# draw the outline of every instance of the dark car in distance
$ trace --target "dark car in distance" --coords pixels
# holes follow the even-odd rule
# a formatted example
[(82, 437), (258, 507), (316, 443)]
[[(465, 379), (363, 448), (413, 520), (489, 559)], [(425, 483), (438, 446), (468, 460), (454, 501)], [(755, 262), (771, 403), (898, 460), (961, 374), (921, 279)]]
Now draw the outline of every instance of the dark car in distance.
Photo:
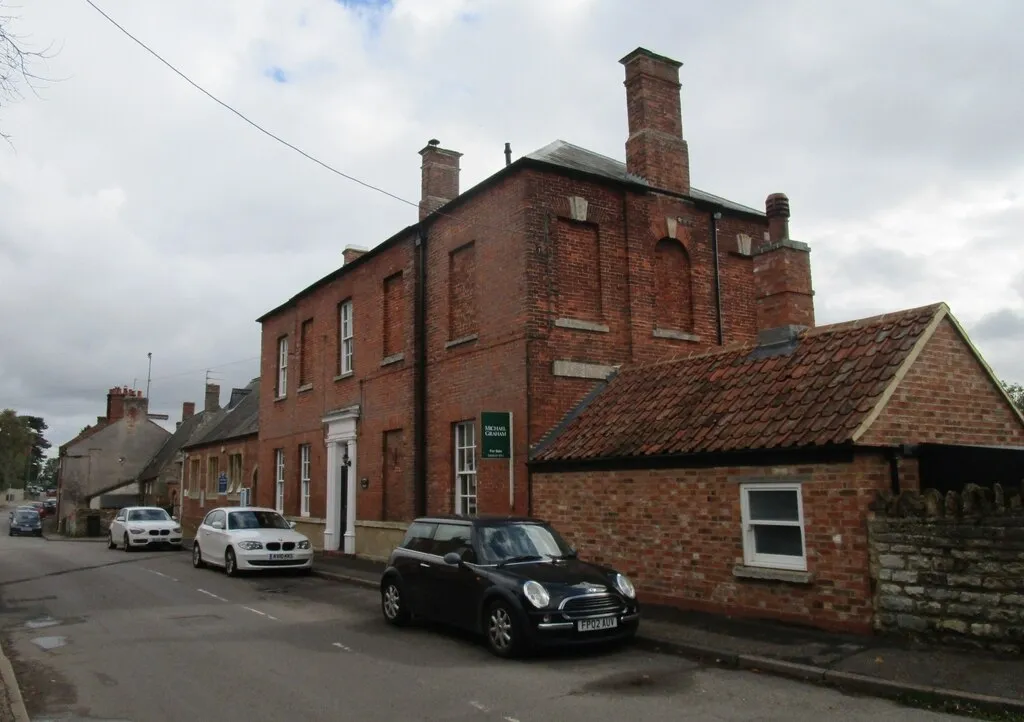
[(18, 508), (11, 516), (9, 527), (9, 536), (18, 536), (23, 535), (38, 536), (42, 537), (42, 527), (40, 515), (36, 510), (27, 508)]
[(613, 568), (582, 561), (556, 530), (544, 521), (529, 518), (440, 516), (419, 518), (412, 522), (401, 545), (392, 551), (380, 584), (382, 614), (388, 622), (400, 627), (416, 616), (482, 634), (492, 652), (501, 657), (513, 657), (533, 647), (627, 640), (637, 634), (640, 612), (635, 590), (629, 579)]

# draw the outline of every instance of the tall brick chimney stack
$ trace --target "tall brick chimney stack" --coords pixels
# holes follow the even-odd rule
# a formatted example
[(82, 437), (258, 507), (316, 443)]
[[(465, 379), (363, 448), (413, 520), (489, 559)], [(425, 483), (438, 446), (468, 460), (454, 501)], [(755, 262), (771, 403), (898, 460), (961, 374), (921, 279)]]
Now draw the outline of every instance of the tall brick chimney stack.
[(106, 418), (108, 422), (113, 423), (125, 416), (125, 411), (124, 400), (130, 390), (124, 386), (122, 387), (113, 387), (108, 390), (106, 412)]
[(459, 178), (461, 153), (441, 148), (439, 140), (431, 139), (425, 148), (419, 152), (422, 158), (421, 172), (422, 176), (421, 200), (419, 206), (419, 218), (422, 219), (459, 195)]
[(145, 420), (148, 416), (148, 398), (144, 396), (140, 390), (136, 390), (125, 388), (124, 395), (122, 400), (125, 417), (132, 421)]
[(183, 402), (182, 407), (181, 421), (183, 422), (191, 418), (195, 413), (195, 402)]
[(348, 265), (364, 254), (368, 252), (368, 249), (362, 247), (351, 245), (347, 245), (343, 251), (343, 265)]
[(207, 383), (206, 387), (205, 398), (204, 411), (209, 412), (214, 412), (220, 409), (220, 386), (217, 384)]
[(690, 179), (688, 147), (683, 135), (679, 74), (681, 63), (640, 47), (620, 60), (625, 67), (625, 80), (629, 136), (626, 142), (626, 166), (629, 173), (644, 178), (655, 188), (686, 194), (690, 193)]
[(785, 328), (793, 330), (813, 327), (815, 323), (810, 258), (810, 247), (804, 243), (792, 240), (789, 235), (790, 206), (788, 197), (781, 193), (773, 193), (767, 197), (765, 206), (768, 223), (768, 238), (754, 252), (754, 269), (757, 308), (757, 322), (759, 332), (772, 331)]

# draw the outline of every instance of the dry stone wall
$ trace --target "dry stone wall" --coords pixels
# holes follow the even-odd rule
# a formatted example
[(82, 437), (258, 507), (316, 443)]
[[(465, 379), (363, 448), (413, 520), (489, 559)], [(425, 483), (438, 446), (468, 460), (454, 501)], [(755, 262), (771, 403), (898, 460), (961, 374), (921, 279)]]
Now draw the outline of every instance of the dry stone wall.
[(881, 633), (892, 633), (959, 646), (981, 647), (1000, 652), (1019, 654), (1024, 644), (1024, 510), (1020, 490), (1007, 490), (996, 483), (990, 490), (970, 483), (960, 493), (950, 492), (944, 496), (932, 488), (923, 492), (908, 491), (896, 496), (882, 493), (873, 505), (869, 528), (869, 545), (874, 595), (874, 628)]

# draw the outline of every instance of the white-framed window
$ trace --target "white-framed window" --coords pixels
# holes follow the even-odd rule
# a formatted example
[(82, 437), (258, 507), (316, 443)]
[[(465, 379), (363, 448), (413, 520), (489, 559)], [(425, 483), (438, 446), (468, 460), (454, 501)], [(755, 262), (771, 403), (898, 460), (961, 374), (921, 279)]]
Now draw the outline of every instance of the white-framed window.
[(308, 517), (310, 514), (310, 456), (311, 448), (309, 444), (300, 445), (300, 493), (301, 505), (300, 512), (301, 516)]
[(244, 507), (251, 505), (251, 489), (247, 487), (241, 489), (240, 492), (239, 505)]
[(354, 339), (353, 306), (352, 301), (348, 300), (340, 304), (339, 313), (339, 332), (340, 374), (352, 373), (354, 368)]
[(277, 449), (275, 452), (275, 508), (278, 512), (283, 514), (284, 510), (284, 505), (285, 479), (284, 474), (285, 470), (284, 449)]
[(756, 483), (741, 485), (741, 505), (743, 533), (744, 563), (749, 566), (806, 571), (807, 565), (801, 485), (797, 483)]
[(475, 421), (463, 421), (455, 424), (455, 513), (472, 516), (477, 514), (477, 478)]
[(277, 381), (277, 397), (281, 398), (286, 396), (287, 392), (288, 348), (288, 336), (282, 336), (278, 341)]

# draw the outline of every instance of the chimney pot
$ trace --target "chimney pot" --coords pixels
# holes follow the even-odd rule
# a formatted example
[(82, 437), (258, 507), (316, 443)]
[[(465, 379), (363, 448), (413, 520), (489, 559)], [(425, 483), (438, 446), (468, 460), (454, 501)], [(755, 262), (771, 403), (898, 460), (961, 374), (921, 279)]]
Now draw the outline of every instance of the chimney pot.
[(348, 265), (364, 254), (368, 252), (368, 249), (352, 245), (347, 245), (343, 251), (343, 265)]
[(765, 203), (766, 213), (769, 223), (769, 242), (774, 243), (789, 240), (789, 230), (790, 206), (788, 197), (783, 193), (773, 193), (767, 197)]
[(440, 141), (432, 138), (420, 152), (422, 158), (421, 173), (421, 200), (419, 206), (419, 219), (423, 219), (439, 208), (459, 195), (460, 153), (440, 147)]
[(510, 143), (506, 142), (504, 145), (505, 165), (507, 166), (511, 164), (511, 160), (512, 152)]
[(680, 62), (654, 53), (644, 48), (638, 48), (620, 60), (624, 66), (629, 136), (626, 142), (626, 164), (628, 173), (643, 178), (654, 188), (685, 194), (690, 193), (690, 179), (688, 147), (683, 134), (679, 76)]

